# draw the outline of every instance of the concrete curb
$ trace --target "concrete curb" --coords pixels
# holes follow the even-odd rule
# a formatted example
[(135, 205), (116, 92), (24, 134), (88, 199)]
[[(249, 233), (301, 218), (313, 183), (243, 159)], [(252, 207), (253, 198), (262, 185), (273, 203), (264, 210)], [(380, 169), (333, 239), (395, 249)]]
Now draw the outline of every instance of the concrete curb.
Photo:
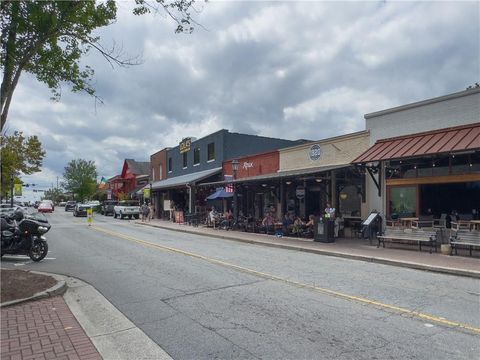
[(34, 271), (26, 271), (36, 274), (42, 275), (49, 276), (57, 280), (57, 284), (50, 288), (41, 292), (35, 294), (30, 297), (4, 302), (0, 304), (0, 308), (11, 306), (26, 302), (33, 301), (55, 296), (62, 295), (66, 292), (67, 288), (66, 281), (61, 277), (55, 274), (46, 273)]
[(294, 250), (328, 256), (344, 258), (348, 259), (394, 266), (438, 273), (473, 278), (480, 279), (480, 272), (451, 268), (427, 265), (389, 259), (385, 258), (350, 254), (338, 252), (316, 249), (306, 248), (299, 246), (266, 242), (261, 240), (243, 239), (237, 237), (217, 234), (206, 234), (193, 231), (186, 229), (177, 229), (155, 224), (135, 221), (136, 224), (159, 228), (163, 229), (197, 235), (217, 238), (245, 243), (254, 244), (290, 250)]
[(118, 360), (141, 359), (171, 360), (171, 357), (165, 351), (124, 315), (99, 292), (91, 285), (74, 277), (66, 276), (64, 278), (68, 286), (68, 290), (63, 297), (68, 306), (75, 317), (102, 357), (104, 359), (114, 359)]

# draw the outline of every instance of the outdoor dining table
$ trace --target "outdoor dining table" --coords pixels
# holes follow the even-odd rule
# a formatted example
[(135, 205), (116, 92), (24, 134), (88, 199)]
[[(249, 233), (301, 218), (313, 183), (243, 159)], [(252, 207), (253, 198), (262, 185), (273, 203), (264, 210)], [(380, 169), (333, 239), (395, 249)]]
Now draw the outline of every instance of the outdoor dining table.
[(411, 228), (413, 222), (416, 221), (420, 220), (419, 219), (418, 217), (404, 217), (406, 218), (401, 218), (399, 219), (403, 227)]
[(480, 230), (480, 220), (471, 220), (470, 223), (470, 230)]

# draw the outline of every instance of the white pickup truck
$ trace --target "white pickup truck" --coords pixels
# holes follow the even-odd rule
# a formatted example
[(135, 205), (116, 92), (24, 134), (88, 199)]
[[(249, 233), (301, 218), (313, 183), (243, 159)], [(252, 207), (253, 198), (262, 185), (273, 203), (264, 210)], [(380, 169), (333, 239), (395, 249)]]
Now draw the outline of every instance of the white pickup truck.
[(126, 201), (121, 201), (116, 205), (114, 207), (114, 218), (120, 217), (120, 219), (122, 219), (126, 217), (132, 218), (139, 219), (140, 213), (140, 209), (139, 202), (134, 200), (124, 200)]

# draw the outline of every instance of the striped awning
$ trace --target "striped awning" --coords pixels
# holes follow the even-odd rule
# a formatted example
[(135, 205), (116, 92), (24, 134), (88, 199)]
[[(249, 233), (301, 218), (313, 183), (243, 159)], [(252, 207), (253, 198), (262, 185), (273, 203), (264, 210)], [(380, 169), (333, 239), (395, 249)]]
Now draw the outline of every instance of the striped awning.
[(424, 156), (445, 153), (456, 153), (460, 152), (480, 150), (480, 123), (475, 123), (467, 125), (432, 131), (398, 137), (379, 140), (371, 147), (361, 155), (355, 159), (352, 163), (362, 163)]

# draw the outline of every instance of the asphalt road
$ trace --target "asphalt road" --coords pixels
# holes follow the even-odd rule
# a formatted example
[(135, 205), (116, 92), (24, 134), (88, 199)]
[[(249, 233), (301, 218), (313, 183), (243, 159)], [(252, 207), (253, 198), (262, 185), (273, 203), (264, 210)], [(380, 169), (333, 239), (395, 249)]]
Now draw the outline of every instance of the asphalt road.
[(131, 320), (175, 359), (257, 359), (477, 359), (480, 352), (480, 280), (433, 273), (229, 241), (141, 226), (129, 221), (96, 215), (93, 226), (87, 226), (85, 218), (75, 218), (59, 209), (48, 218), (53, 226), (47, 236), (51, 252), (41, 264), (5, 256), (2, 266), (58, 273), (77, 277), (91, 284)]

